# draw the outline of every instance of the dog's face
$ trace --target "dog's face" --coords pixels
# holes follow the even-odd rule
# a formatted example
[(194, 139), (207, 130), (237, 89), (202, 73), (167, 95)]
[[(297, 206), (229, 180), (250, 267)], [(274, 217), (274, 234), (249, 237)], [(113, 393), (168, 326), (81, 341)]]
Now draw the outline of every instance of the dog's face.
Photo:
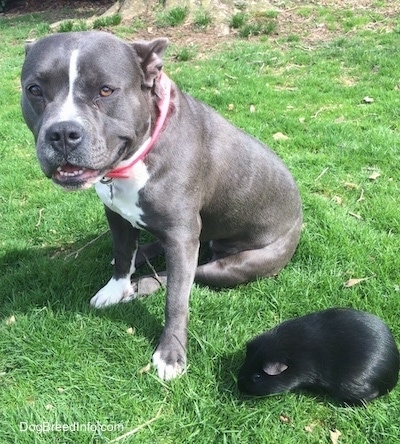
[[(22, 86), (22, 110), (26, 123), (35, 136), (38, 159), (43, 172), (57, 184), (69, 190), (87, 188), (99, 180), (121, 161), (130, 157), (150, 131), (151, 117), (149, 89), (144, 88), (147, 66), (134, 44), (130, 45), (108, 34), (102, 33), (72, 33), (54, 35), (43, 39), (27, 47), (21, 78)], [(145, 47), (152, 53), (151, 47), (141, 44), (138, 49)]]

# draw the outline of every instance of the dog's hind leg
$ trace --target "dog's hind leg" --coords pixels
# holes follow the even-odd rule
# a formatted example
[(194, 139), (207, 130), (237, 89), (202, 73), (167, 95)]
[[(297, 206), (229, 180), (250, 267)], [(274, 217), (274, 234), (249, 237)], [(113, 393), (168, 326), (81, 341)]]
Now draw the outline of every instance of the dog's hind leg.
[[(267, 245), (261, 248), (245, 250), (232, 254), (223, 254), (220, 249), (215, 259), (196, 268), (195, 281), (201, 283), (214, 287), (229, 287), (246, 282), (254, 280), (260, 277), (270, 277), (276, 275), (289, 261), (293, 255), (297, 246), (301, 227), (296, 224), (286, 235)], [(219, 242), (218, 244), (219, 248), (224, 243)]]

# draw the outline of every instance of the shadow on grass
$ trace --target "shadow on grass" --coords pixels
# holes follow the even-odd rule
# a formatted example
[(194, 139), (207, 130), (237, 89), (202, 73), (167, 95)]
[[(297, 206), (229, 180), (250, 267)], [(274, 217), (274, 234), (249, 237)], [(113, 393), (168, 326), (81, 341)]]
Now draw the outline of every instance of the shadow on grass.
[[(91, 308), (89, 304), (90, 298), (103, 286), (107, 283), (112, 274), (111, 260), (112, 256), (112, 247), (109, 232), (95, 243), (90, 244), (94, 237), (81, 240), (75, 244), (68, 245), (68, 250), (59, 249), (50, 247), (33, 247), (28, 249), (12, 250), (0, 257), (0, 268), (2, 272), (0, 276), (0, 321), (16, 314), (28, 314), (44, 307), (49, 307), (54, 314), (75, 313), (94, 316), (101, 318), (105, 317), (113, 321), (123, 322), (134, 327), (137, 332), (147, 338), (156, 347), (158, 338), (162, 330), (163, 317), (150, 313), (142, 297), (137, 299), (103, 309)], [(136, 275), (142, 275), (151, 273), (151, 269), (146, 266), (142, 266)]]

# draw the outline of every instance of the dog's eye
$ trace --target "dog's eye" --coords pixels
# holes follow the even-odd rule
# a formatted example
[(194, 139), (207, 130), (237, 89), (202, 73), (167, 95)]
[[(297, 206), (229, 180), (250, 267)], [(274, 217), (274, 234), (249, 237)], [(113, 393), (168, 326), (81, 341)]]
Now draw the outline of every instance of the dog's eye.
[(107, 86), (103, 86), (100, 90), (100, 96), (103, 97), (109, 97), (114, 91), (113, 89)]
[(28, 87), (28, 91), (29, 91), (31, 95), (38, 97), (42, 96), (42, 91), (40, 87), (37, 85), (35, 84)]

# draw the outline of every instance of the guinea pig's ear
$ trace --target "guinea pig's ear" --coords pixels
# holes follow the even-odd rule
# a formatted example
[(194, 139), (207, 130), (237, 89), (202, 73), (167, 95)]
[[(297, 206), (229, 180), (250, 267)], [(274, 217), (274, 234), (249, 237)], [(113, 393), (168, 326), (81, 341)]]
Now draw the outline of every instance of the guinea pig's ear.
[(268, 375), (274, 376), (275, 375), (279, 375), (289, 367), (286, 364), (278, 362), (266, 362), (263, 367), (263, 371)]

